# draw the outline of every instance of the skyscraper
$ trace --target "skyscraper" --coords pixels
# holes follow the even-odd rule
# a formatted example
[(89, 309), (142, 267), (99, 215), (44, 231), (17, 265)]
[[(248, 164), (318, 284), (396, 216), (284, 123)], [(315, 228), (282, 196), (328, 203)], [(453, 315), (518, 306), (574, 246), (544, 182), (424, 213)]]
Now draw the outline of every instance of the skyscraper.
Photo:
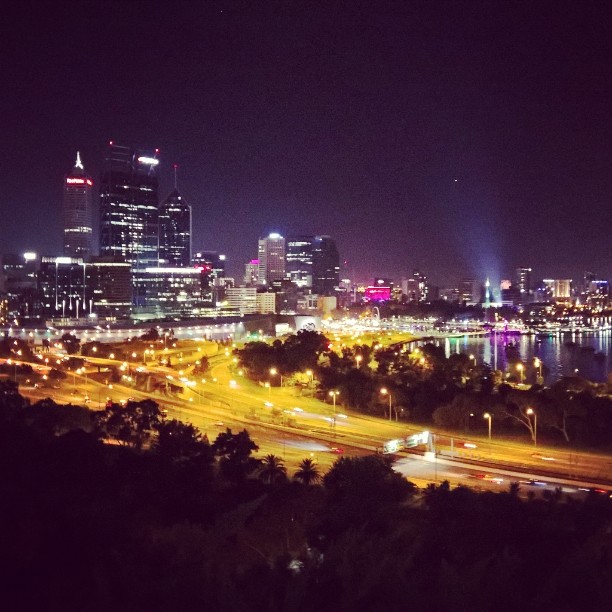
[(313, 277), (313, 236), (293, 236), (287, 238), (286, 245), (286, 270), (289, 280), (299, 287), (312, 287)]
[(329, 236), (315, 236), (312, 245), (312, 287), (313, 293), (324, 296), (328, 296), (335, 295), (339, 283), (340, 261), (339, 253), (335, 241)]
[(175, 164), (175, 180), (174, 189), (159, 208), (159, 262), (160, 266), (177, 267), (188, 267), (191, 262), (191, 208), (185, 201), (177, 189), (176, 170), (177, 168)]
[(93, 220), (92, 215), (92, 199), (93, 181), (86, 173), (82, 164), (79, 152), (77, 152), (76, 161), (71, 173), (65, 177), (64, 185), (63, 204), (63, 249), (65, 255), (83, 257), (91, 255), (93, 250), (92, 235)]
[(518, 290), (520, 303), (528, 303), (532, 288), (532, 268), (520, 267), (516, 269), (516, 283)]
[(120, 257), (131, 264), (133, 270), (158, 266), (158, 180), (155, 171), (159, 163), (157, 148), (152, 155), (110, 142), (107, 152), (100, 188), (100, 252), (102, 256)]
[(274, 281), (284, 280), (285, 276), (285, 240), (279, 233), (272, 233), (267, 237), (259, 239), (258, 246), (259, 272), (259, 284), (266, 285)]

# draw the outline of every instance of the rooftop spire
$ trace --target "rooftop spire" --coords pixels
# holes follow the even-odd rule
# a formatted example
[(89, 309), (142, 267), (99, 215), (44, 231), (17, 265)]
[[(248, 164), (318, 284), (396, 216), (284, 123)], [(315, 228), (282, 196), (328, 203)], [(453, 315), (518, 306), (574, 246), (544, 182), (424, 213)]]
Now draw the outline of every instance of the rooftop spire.
[(80, 153), (78, 150), (77, 153), (75, 167), (76, 168), (83, 170), (84, 168), (81, 161), (80, 157)]
[(175, 191), (177, 188), (177, 176), (178, 164), (173, 164), (174, 174), (174, 185)]

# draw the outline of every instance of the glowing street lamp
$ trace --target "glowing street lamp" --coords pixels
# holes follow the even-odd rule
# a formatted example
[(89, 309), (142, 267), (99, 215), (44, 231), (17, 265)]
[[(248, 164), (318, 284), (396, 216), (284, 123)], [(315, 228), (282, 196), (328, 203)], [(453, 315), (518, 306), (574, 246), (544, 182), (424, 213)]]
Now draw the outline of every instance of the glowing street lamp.
[(333, 412), (332, 417), (330, 423), (330, 425), (335, 432), (336, 409), (336, 399), (340, 392), (336, 390), (332, 390), (328, 393), (332, 397), (333, 403)]
[(516, 369), (519, 371), (521, 384), (525, 383), (524, 382), (524, 367), (522, 363), (518, 363), (520, 364), (517, 364)]
[(392, 418), (392, 396), (390, 392), (384, 387), (380, 389), (380, 394), (384, 396), (388, 396), (389, 415), (389, 419), (391, 422)]
[(538, 370), (538, 384), (542, 384), (542, 362), (538, 357), (534, 357), (534, 366), (539, 369)]
[(357, 368), (360, 368), (362, 360), (363, 360), (363, 356), (361, 355), (357, 355), (355, 358), (355, 360), (357, 364)]
[(483, 415), (483, 419), (484, 418), (488, 420), (488, 436), (489, 442), (491, 442), (491, 438), (492, 420), (492, 415), (488, 412)]
[(283, 378), (282, 374), (279, 374), (278, 370), (274, 367), (270, 369), (269, 372), (271, 376), (275, 376), (278, 374), (280, 377), (280, 385), (282, 388), (283, 384)]
[(537, 413), (531, 408), (526, 409), (526, 414), (534, 417), (534, 425), (533, 434), (534, 446), (537, 446)]

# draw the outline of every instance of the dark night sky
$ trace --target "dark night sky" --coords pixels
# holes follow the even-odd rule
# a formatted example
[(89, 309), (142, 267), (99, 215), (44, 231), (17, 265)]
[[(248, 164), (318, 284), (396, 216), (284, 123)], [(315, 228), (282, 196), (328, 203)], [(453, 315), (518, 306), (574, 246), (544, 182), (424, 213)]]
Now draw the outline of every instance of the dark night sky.
[(612, 123), (612, 19), (607, 3), (563, 2), (144, 2), (22, 3), (4, 10), (0, 62), (0, 126), (0, 253), (33, 249), (50, 255), (61, 252), (61, 182), (80, 149), (86, 169), (98, 179), (106, 141), (161, 149), (161, 197), (172, 188), (172, 162), (180, 164), (180, 189), (194, 207), (194, 248), (220, 250), (230, 257), (230, 271), (241, 276), (244, 262), (255, 255), (257, 236), (276, 230), (285, 233), (324, 233), (334, 236), (351, 273), (363, 281), (376, 274), (398, 278), (420, 267), (433, 281), (446, 286), (469, 274), (508, 277), (516, 265), (531, 265), (538, 276), (580, 278), (586, 268), (612, 278)]

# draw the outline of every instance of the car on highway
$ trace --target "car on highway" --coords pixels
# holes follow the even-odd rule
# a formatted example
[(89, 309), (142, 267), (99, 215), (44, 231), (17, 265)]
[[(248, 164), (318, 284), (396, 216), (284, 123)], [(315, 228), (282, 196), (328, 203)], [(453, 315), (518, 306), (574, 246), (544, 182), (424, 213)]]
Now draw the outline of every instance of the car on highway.
[(494, 482), (501, 485), (504, 481), (504, 479), (500, 477), (489, 474), (483, 473), (471, 473), (468, 477), (486, 481)]
[(342, 454), (344, 453), (344, 449), (340, 447), (331, 447), (329, 451), (335, 454)]
[(526, 480), (520, 480), (518, 484), (522, 485), (539, 487), (548, 486), (546, 485), (549, 484), (544, 481), (536, 479), (528, 479)]

